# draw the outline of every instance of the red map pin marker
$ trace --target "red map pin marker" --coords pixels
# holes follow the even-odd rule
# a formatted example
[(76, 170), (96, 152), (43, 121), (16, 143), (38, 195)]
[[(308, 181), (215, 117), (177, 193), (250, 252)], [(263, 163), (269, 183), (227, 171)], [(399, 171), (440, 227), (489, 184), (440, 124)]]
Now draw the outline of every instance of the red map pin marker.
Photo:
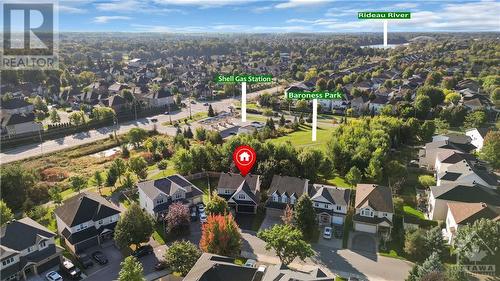
[(238, 169), (239, 169), (242, 176), (246, 176), (252, 168), (254, 165), (256, 161), (256, 153), (252, 147), (243, 145), (245, 146), (241, 146), (237, 147), (233, 153), (233, 160)]

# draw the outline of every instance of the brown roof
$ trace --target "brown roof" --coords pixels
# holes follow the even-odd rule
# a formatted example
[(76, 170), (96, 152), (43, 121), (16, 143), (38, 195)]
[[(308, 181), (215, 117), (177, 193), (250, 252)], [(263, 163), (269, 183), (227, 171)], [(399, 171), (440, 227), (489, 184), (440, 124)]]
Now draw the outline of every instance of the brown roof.
[(376, 211), (389, 212), (393, 213), (393, 208), (392, 193), (390, 188), (373, 184), (357, 184), (356, 191), (355, 208), (361, 208), (366, 205), (370, 206), (370, 207)]
[(476, 220), (481, 218), (485, 218), (490, 219), (496, 221), (500, 221), (500, 208), (489, 205), (485, 203), (472, 203), (456, 202), (448, 203), (448, 207), (453, 215), (454, 219), (457, 224), (463, 224), (472, 223)]

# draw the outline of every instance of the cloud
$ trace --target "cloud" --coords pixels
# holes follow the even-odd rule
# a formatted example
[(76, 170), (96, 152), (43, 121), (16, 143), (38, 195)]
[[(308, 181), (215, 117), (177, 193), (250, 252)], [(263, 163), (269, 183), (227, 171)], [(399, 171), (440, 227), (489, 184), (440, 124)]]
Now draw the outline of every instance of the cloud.
[(87, 12), (85, 9), (70, 6), (62, 5), (57, 5), (58, 10), (59, 12), (75, 14), (79, 14)]
[(418, 4), (416, 3), (397, 3), (399, 4), (392, 5), (396, 8), (414, 8), (418, 7)]
[(279, 9), (294, 8), (306, 6), (313, 6), (318, 5), (325, 4), (329, 2), (333, 2), (330, 0), (288, 0), (287, 2), (281, 3), (274, 6), (274, 7)]
[(244, 4), (257, 1), (259, 0), (152, 0), (156, 3), (166, 5), (190, 6), (197, 6), (203, 8), (208, 8), (226, 6), (232, 5), (232, 6)]
[(108, 23), (109, 21), (120, 20), (129, 20), (132, 18), (125, 16), (98, 16), (94, 18), (94, 23)]
[(179, 9), (173, 9), (158, 7), (151, 3), (145, 1), (131, 0), (126, 0), (122, 1), (114, 0), (110, 2), (100, 3), (95, 4), (97, 10), (111, 12), (119, 12), (128, 13), (132, 12), (137, 13), (137, 12), (150, 14), (153, 13), (157, 14), (160, 13), (169, 13), (174, 12), (185, 13)]

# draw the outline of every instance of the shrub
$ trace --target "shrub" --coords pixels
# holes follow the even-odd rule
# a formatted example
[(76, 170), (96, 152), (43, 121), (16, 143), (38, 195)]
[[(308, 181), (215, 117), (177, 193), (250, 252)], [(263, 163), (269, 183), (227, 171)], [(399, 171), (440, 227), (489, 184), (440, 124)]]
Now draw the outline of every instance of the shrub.
[(157, 163), (158, 168), (161, 170), (166, 170), (168, 165), (168, 161), (165, 159), (162, 160)]
[(154, 163), (154, 157), (152, 153), (150, 152), (142, 152), (138, 154), (149, 164), (147, 165), (150, 165)]
[(40, 174), (41, 178), (43, 181), (54, 182), (59, 182), (65, 179), (69, 176), (68, 172), (63, 169), (56, 167), (51, 167), (53, 168), (48, 168), (43, 170)]

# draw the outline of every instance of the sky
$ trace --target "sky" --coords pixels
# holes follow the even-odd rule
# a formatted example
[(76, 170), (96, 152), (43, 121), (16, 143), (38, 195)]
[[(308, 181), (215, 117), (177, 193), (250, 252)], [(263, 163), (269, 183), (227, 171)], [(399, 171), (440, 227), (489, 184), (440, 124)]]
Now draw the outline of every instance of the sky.
[[(368, 11), (408, 11), (412, 13), (412, 20), (389, 20), (389, 31), (431, 32), (436, 31), (453, 31), (462, 32), (491, 31), (500, 32), (500, 1), (489, 0), (481, 1), (463, 1), (459, 0), (449, 1), (371, 1), (295, 0), (266, 1), (248, 0), (100, 0), (96, 1), (80, 0), (59, 0), (59, 31), (88, 32), (98, 31), (103, 32), (134, 32), (215, 33), (263, 33), (274, 32), (278, 33), (297, 32), (383, 32), (383, 23), (379, 20), (357, 20), (357, 12)], [(14, 0), (19, 3), (23, 0)]]

